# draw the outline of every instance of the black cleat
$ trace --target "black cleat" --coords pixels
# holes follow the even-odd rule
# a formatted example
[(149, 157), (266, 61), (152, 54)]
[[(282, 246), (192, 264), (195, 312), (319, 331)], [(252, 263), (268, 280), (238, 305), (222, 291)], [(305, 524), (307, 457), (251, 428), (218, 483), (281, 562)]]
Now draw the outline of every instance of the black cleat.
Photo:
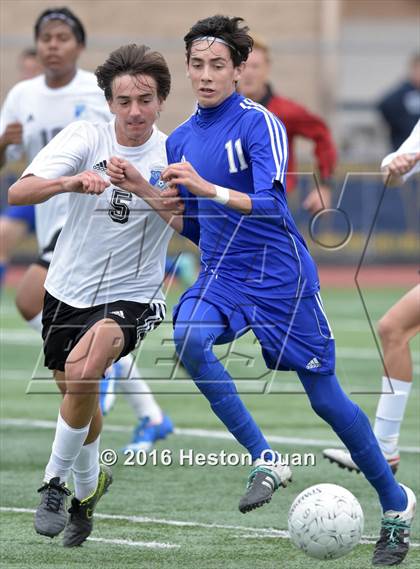
[(372, 564), (386, 566), (399, 565), (405, 558), (408, 552), (411, 523), (414, 517), (416, 505), (416, 499), (412, 490), (402, 485), (407, 495), (408, 502), (406, 510), (402, 512), (389, 511), (385, 512), (383, 519), (382, 517), (380, 536), (375, 546)]
[(239, 503), (239, 509), (242, 513), (246, 513), (264, 505), (270, 501), (274, 492), (281, 486), (286, 487), (288, 482), (291, 481), (291, 471), (289, 467), (279, 463), (274, 465), (257, 466), (252, 470), (248, 479), (247, 491), (241, 499)]
[(67, 496), (71, 495), (70, 490), (66, 487), (64, 482), (60, 484), (60, 479), (57, 476), (37, 490), (41, 493), (41, 501), (35, 513), (34, 526), (37, 533), (53, 538), (61, 532), (65, 527), (68, 517), (66, 507)]
[(97, 487), (94, 493), (81, 501), (76, 498), (72, 498), (71, 506), (69, 510), (70, 516), (64, 531), (63, 540), (64, 547), (72, 547), (81, 545), (91, 533), (93, 528), (93, 516), (94, 510), (99, 500), (107, 491), (112, 481), (112, 475), (110, 469), (104, 465), (100, 465), (100, 470)]

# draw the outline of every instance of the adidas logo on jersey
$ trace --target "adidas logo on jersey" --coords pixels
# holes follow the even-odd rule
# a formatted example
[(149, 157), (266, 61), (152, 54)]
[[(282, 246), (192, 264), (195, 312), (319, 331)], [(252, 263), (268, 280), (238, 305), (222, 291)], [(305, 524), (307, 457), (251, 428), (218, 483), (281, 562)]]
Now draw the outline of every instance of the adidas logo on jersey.
[(93, 166), (93, 169), (98, 171), (105, 172), (107, 168), (107, 162), (108, 161), (104, 160), (98, 163)]
[(112, 314), (113, 314), (118, 316), (122, 318), (125, 318), (124, 312), (122, 311), (113, 311), (109, 313)]
[(321, 363), (319, 361), (316, 357), (314, 357), (307, 363), (306, 368), (306, 369), (310, 370), (311, 369), (315, 369), (321, 367)]

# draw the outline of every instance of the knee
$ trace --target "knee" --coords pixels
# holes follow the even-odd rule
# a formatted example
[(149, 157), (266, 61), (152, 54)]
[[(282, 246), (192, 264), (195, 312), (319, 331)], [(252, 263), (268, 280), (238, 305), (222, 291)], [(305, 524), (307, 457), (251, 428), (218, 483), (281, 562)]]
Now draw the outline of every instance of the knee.
[(345, 400), (341, 401), (325, 399), (318, 401), (311, 401), (312, 408), (316, 414), (330, 425), (336, 432), (340, 432), (348, 428), (354, 421), (359, 408), (354, 402), (347, 398)]
[(34, 307), (25, 296), (25, 295), (20, 292), (18, 292), (15, 300), (16, 306), (18, 310), (21, 315), (26, 321), (30, 321), (38, 315), (40, 311), (39, 311), (38, 307)]
[(387, 344), (400, 342), (402, 337), (401, 332), (398, 327), (398, 323), (394, 321), (391, 317), (386, 314), (379, 320), (377, 328), (378, 333), (381, 340), (382, 344)]
[(99, 362), (96, 362), (94, 358), (90, 358), (86, 363), (86, 359), (79, 362), (65, 363), (65, 373), (66, 389), (67, 393), (72, 392), (77, 393), (88, 394), (97, 392), (98, 383), (103, 373), (101, 366), (99, 366)]
[(328, 400), (324, 400), (318, 401), (311, 401), (311, 406), (314, 412), (320, 417), (327, 422), (331, 423), (332, 418), (336, 416), (337, 412), (334, 404)]
[(203, 354), (206, 344), (206, 340), (203, 338), (199, 328), (191, 326), (180, 325), (175, 327), (174, 336), (175, 347), (178, 354), (183, 359), (184, 357), (195, 358)]

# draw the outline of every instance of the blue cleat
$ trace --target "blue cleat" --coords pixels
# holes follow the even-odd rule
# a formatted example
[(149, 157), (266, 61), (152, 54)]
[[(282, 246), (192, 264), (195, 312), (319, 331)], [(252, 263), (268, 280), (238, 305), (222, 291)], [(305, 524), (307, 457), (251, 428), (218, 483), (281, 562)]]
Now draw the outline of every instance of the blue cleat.
[(124, 449), (124, 451), (131, 450), (135, 451), (142, 450), (148, 451), (152, 449), (156, 440), (164, 439), (173, 432), (174, 427), (172, 422), (168, 416), (164, 414), (162, 422), (158, 424), (150, 425), (150, 421), (149, 417), (143, 417), (134, 430), (132, 440)]

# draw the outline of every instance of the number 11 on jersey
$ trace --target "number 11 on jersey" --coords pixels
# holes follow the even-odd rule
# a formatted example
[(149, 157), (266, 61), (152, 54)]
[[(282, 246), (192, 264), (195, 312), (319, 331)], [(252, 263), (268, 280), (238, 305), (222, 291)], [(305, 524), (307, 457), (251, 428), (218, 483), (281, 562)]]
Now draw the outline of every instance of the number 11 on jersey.
[(234, 146), (235, 148), (239, 163), (239, 166), (241, 171), (249, 167), (246, 161), (244, 156), (240, 138), (235, 140), (234, 144), (233, 144), (231, 139), (225, 144), (225, 148), (226, 148), (229, 166), (229, 173), (237, 173), (238, 169), (236, 165), (233, 147)]

